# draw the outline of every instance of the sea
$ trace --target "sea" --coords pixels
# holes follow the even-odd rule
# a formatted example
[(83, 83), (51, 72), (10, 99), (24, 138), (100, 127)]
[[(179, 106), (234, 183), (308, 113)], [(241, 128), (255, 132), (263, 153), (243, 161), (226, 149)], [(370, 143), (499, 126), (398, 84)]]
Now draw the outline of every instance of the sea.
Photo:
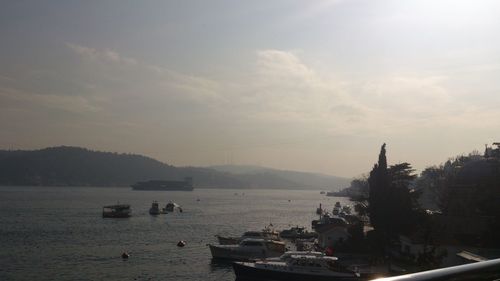
[[(332, 209), (335, 203), (349, 204), (346, 198), (327, 197), (318, 190), (234, 189), (196, 189), (190, 192), (182, 191), (136, 191), (126, 187), (14, 187), (2, 186), (0, 190), (0, 280), (161, 280), (236, 280), (230, 262), (213, 261), (207, 244), (218, 244), (215, 235), (238, 236), (249, 230), (259, 230), (271, 224), (277, 231), (295, 226), (305, 226), (310, 229), (311, 221), (318, 217), (315, 212), (320, 203), (328, 210)], [(118, 203), (130, 203), (133, 217), (122, 219), (102, 218), (102, 206)], [(155, 216), (151, 216), (148, 211), (154, 199), (158, 201), (163, 208), (170, 200), (180, 205), (184, 211)], [(185, 247), (176, 246), (179, 240), (187, 241)], [(120, 256), (125, 251), (131, 256), (125, 260)]]

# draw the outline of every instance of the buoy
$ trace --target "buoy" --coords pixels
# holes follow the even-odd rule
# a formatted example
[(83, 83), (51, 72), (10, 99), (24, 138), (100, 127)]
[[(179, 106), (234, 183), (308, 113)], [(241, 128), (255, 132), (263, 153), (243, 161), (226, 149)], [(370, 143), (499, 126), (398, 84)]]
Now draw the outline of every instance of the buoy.
[(177, 245), (179, 247), (184, 247), (186, 244), (187, 243), (183, 240), (182, 240), (178, 242)]
[(128, 259), (130, 255), (126, 252), (123, 252), (121, 256), (123, 260), (124, 259)]

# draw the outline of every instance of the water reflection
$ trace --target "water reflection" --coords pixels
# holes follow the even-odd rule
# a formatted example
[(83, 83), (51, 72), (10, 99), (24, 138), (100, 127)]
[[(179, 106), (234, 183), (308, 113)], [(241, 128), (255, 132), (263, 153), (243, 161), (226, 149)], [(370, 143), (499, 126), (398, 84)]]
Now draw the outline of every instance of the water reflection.
[(211, 271), (218, 271), (225, 270), (232, 271), (232, 265), (233, 261), (221, 259), (216, 259), (212, 258), (210, 262), (210, 265)]

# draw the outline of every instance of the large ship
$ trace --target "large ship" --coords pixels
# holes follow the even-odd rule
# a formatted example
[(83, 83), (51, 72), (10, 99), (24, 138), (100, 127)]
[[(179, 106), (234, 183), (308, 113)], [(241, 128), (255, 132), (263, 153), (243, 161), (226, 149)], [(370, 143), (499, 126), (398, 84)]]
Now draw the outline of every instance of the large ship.
[(191, 177), (186, 177), (183, 181), (161, 180), (154, 180), (144, 181), (138, 182), (132, 185), (131, 184), (132, 189), (137, 190), (143, 190), (166, 191), (191, 191), (194, 189), (193, 182)]

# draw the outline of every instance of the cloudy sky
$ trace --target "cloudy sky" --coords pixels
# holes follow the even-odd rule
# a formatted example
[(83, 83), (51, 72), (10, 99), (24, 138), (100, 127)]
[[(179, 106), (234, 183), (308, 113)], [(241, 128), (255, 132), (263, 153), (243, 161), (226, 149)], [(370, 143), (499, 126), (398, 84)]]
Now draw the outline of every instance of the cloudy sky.
[(61, 145), (81, 146), (93, 149), (144, 154), (174, 165), (252, 164), (278, 168), (320, 172), (342, 176), (356, 176), (369, 171), (376, 160), (381, 144), (386, 142), (389, 163), (410, 162), (417, 169), (444, 162), (448, 157), (483, 149), (485, 144), (500, 140), (500, 1), (463, 0), (367, 1), (278, 1), (20, 1), (3, 1), (0, 13), (0, 148), (32, 149)]

